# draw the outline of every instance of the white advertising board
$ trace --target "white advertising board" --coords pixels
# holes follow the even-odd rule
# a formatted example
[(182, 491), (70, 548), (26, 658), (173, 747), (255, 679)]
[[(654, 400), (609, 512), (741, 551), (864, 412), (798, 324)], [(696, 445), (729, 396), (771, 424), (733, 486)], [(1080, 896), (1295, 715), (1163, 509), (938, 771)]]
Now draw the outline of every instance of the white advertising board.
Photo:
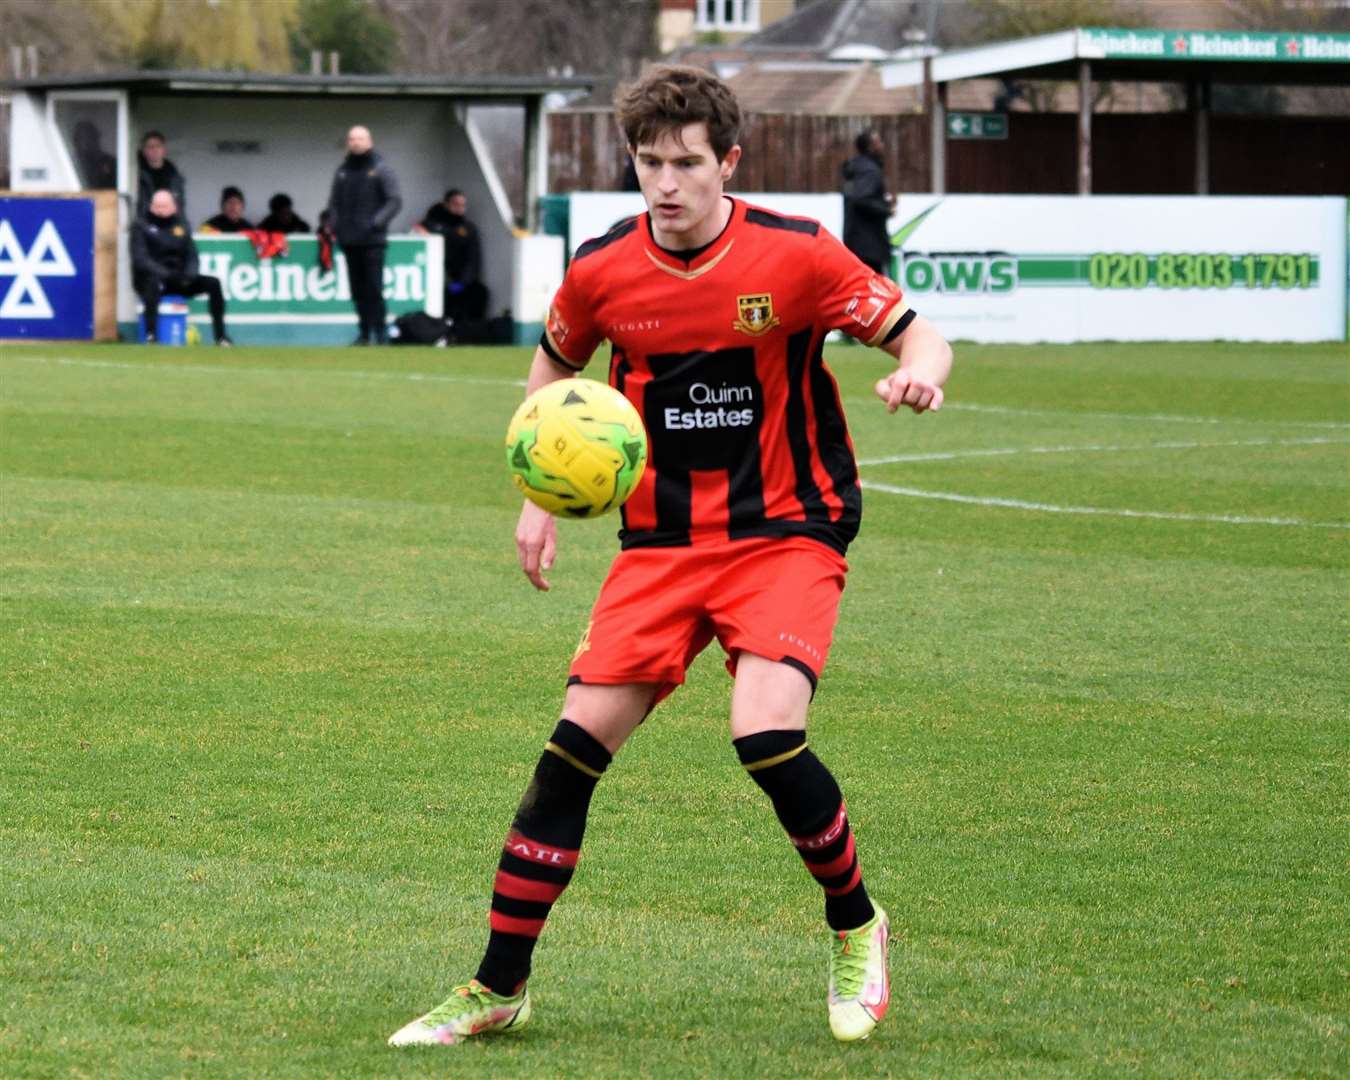
[[(901, 194), (889, 228), (895, 249), (891, 270), (913, 306), (951, 339), (996, 342), (1153, 340), (1341, 341), (1347, 338), (1347, 199), (1340, 197), (1216, 197), (1008, 196)], [(574, 193), (570, 199), (570, 250), (644, 208), (638, 193)], [(746, 195), (747, 200), (780, 212), (816, 218), (837, 235), (842, 233), (843, 201), (838, 194), (768, 194)]]
[(893, 245), (892, 272), (912, 305), (950, 338), (989, 342), (1121, 340), (1209, 340), (1310, 341), (1345, 340), (1347, 329), (1346, 198), (973, 196), (900, 195), (890, 226)]

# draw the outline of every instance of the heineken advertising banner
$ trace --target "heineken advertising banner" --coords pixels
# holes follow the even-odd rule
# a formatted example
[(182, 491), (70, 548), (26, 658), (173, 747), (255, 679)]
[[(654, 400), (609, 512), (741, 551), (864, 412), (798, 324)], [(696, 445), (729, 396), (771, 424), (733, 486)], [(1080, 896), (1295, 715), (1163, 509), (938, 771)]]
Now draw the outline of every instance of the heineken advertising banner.
[(993, 342), (1112, 340), (1246, 340), (1291, 341), (1345, 340), (1347, 329), (1347, 200), (1339, 197), (1298, 198), (985, 196), (900, 195), (890, 226), (893, 246), (892, 274), (915, 309), (931, 319), (948, 338)]
[[(241, 342), (324, 342), (348, 339), (357, 322), (341, 248), (334, 247), (331, 270), (320, 266), (318, 239), (310, 235), (291, 235), (285, 256), (259, 257), (249, 239), (240, 236), (196, 235), (201, 273), (220, 279), (227, 304), (226, 316), (232, 337)], [(435, 235), (390, 237), (384, 272), (384, 294), (390, 319), (407, 312), (422, 311), (438, 316), (443, 313), (444, 293), (443, 239)], [(202, 326), (210, 325), (205, 298), (196, 298), (190, 302), (190, 322)]]
[(1295, 32), (1229, 32), (1217, 31), (1086, 28), (1079, 31), (1079, 55), (1088, 58), (1116, 59), (1227, 60), (1296, 63), (1344, 63), (1350, 60), (1350, 34)]

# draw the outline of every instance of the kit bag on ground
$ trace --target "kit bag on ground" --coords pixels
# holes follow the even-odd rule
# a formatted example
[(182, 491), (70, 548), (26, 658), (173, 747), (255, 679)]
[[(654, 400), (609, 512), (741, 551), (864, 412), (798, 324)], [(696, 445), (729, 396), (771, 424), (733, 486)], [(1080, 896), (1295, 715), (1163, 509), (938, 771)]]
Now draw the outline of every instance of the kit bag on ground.
[(423, 312), (411, 312), (400, 316), (395, 321), (394, 328), (397, 334), (391, 335), (393, 343), (411, 345), (429, 345), (444, 346), (453, 342), (455, 337), (452, 325), (449, 320), (433, 316)]

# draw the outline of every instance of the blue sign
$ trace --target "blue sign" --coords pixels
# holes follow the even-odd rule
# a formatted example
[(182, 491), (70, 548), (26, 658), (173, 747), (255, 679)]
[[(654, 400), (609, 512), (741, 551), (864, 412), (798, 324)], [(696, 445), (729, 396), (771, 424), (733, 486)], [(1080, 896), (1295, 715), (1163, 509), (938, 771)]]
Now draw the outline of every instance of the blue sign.
[(94, 202), (89, 199), (34, 199), (0, 198), (0, 338), (67, 339), (92, 339), (94, 331)]

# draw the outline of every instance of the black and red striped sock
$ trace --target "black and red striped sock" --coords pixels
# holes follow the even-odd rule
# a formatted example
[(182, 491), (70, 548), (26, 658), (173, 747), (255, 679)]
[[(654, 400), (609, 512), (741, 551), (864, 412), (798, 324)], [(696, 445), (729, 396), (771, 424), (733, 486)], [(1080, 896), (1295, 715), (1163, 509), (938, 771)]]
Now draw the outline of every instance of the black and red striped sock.
[(779, 819), (807, 867), (824, 890), (826, 922), (833, 930), (852, 930), (871, 920), (875, 911), (865, 888), (842, 795), (831, 773), (808, 748), (803, 731), (771, 730), (733, 740), (742, 765), (770, 798)]
[(564, 718), (553, 732), (515, 815), (496, 873), (491, 906), (489, 943), (475, 978), (497, 994), (515, 994), (529, 974), (533, 950), (551, 908), (572, 878), (584, 832), (589, 803), (597, 783), (612, 759), (608, 751), (585, 730)]

